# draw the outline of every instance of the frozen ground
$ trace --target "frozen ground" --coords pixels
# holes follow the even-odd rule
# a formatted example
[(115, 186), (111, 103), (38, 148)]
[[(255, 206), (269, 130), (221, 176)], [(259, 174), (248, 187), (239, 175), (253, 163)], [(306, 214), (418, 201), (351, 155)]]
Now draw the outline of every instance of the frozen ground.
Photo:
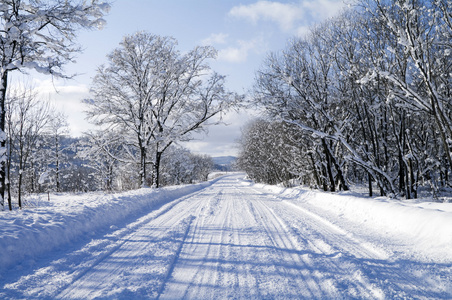
[(333, 299), (452, 299), (452, 204), (444, 204), (390, 200), (384, 198), (368, 199), (349, 193), (334, 195), (302, 189), (286, 189), (254, 184), (243, 179), (244, 174), (231, 174), (202, 185), (167, 188), (157, 191), (143, 190), (115, 195), (92, 194), (75, 196), (60, 195), (49, 203), (41, 200), (40, 207), (13, 212), (0, 212), (0, 299), (184, 299), (298, 299), (302, 298)]

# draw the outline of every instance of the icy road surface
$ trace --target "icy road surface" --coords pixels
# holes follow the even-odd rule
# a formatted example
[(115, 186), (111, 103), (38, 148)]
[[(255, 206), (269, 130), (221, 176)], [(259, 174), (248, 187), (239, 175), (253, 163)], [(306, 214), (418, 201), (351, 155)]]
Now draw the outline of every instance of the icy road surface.
[(230, 175), (199, 191), (173, 201), (129, 224), (117, 225), (110, 233), (69, 249), (62, 249), (37, 262), (34, 268), (26, 269), (4, 287), (0, 294), (3, 298), (24, 299), (259, 299), (383, 299), (406, 298), (444, 299), (452, 297), (451, 264), (416, 260), (414, 255), (403, 253), (412, 248), (397, 244), (397, 239), (345, 222), (341, 222), (339, 217), (327, 216), (313, 210), (299, 201), (290, 201), (242, 180), (243, 175)]

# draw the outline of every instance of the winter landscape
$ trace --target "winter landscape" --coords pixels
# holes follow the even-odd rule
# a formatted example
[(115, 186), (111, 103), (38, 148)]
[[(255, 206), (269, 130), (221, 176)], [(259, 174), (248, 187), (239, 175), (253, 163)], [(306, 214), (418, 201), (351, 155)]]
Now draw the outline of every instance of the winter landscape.
[[(452, 0), (358, 0), (345, 3), (338, 0), (248, 1), (175, 1), (162, 1), (2, 0), (0, 10), (0, 299), (452, 299)], [(76, 116), (83, 111), (83, 122)]]
[(302, 188), (284, 188), (252, 183), (241, 173), (231, 173), (201, 184), (163, 188), (157, 190), (145, 189), (109, 195), (94, 193), (79, 195), (61, 195), (48, 202), (46, 198), (33, 200), (37, 207), (1, 216), (1, 249), (0, 298), (5, 299), (250, 299), (445, 299), (452, 297), (452, 204), (423, 201), (400, 201), (379, 197), (371, 199), (356, 193), (329, 194)]

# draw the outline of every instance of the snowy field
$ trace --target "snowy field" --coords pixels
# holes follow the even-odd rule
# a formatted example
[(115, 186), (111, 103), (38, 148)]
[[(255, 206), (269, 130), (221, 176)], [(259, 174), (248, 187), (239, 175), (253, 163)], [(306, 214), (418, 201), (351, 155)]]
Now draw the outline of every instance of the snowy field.
[(369, 199), (353, 193), (331, 194), (297, 188), (289, 189), (254, 184), (244, 179), (244, 175), (235, 173), (217, 178), (207, 183), (154, 190), (146, 189), (110, 195), (98, 193), (78, 195), (52, 195), (50, 203), (45, 196), (31, 201), (35, 207), (13, 212), (0, 212), (0, 299), (261, 299), (448, 299), (452, 298), (452, 204), (417, 201), (402, 201), (379, 198)]

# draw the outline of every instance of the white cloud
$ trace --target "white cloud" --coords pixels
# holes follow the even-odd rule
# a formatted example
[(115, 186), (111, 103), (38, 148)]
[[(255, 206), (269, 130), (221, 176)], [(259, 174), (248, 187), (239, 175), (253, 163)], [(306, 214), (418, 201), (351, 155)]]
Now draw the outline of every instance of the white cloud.
[(89, 88), (84, 84), (78, 84), (75, 82), (69, 82), (53, 81), (49, 79), (41, 80), (34, 78), (34, 85), (44, 99), (49, 99), (59, 111), (61, 111), (67, 115), (71, 134), (74, 136), (80, 136), (83, 132), (93, 128), (93, 126), (86, 120), (84, 111), (86, 107), (81, 101), (82, 99), (89, 98)]
[(201, 41), (201, 44), (206, 46), (207, 45), (225, 44), (229, 35), (227, 34), (221, 33), (217, 33), (219, 34), (212, 34), (207, 38)]
[(305, 10), (310, 13), (313, 18), (317, 21), (325, 19), (332, 17), (342, 10), (345, 6), (345, 1), (329, 0), (314, 0), (312, 1), (306, 1), (300, 2)]
[(310, 26), (313, 22), (318, 22), (335, 15), (344, 7), (344, 2), (341, 0), (303, 0), (298, 2), (286, 3), (262, 0), (252, 4), (235, 6), (229, 12), (229, 16), (246, 19), (255, 24), (260, 21), (269, 21), (277, 23), (282, 31), (294, 31), (300, 34), (300, 29), (304, 31), (304, 27)]
[(192, 141), (180, 143), (185, 147), (194, 152), (200, 154), (207, 154), (214, 157), (217, 156), (229, 156), (227, 155), (237, 156), (239, 150), (237, 140), (241, 134), (241, 128), (252, 119), (255, 117), (255, 113), (248, 110), (243, 110), (239, 112), (232, 111), (223, 116), (222, 120), (224, 124), (209, 126), (207, 135), (203, 133), (196, 135)]
[(303, 16), (303, 12), (300, 6), (293, 4), (285, 4), (277, 2), (265, 1), (259, 1), (255, 3), (248, 5), (241, 5), (233, 7), (230, 11), (229, 15), (236, 17), (248, 19), (254, 23), (256, 23), (260, 20), (269, 20), (278, 23), (280, 27), (283, 31), (287, 31), (292, 29), (294, 25), (295, 21), (300, 20)]
[(295, 34), (296, 36), (301, 37), (306, 36), (310, 31), (310, 27), (308, 26), (299, 26), (296, 30)]
[(229, 47), (219, 50), (218, 55), (218, 60), (236, 63), (246, 61), (248, 56), (251, 51), (258, 51), (259, 45), (263, 44), (261, 38), (256, 38), (249, 41), (240, 40), (236, 43), (239, 45)]

